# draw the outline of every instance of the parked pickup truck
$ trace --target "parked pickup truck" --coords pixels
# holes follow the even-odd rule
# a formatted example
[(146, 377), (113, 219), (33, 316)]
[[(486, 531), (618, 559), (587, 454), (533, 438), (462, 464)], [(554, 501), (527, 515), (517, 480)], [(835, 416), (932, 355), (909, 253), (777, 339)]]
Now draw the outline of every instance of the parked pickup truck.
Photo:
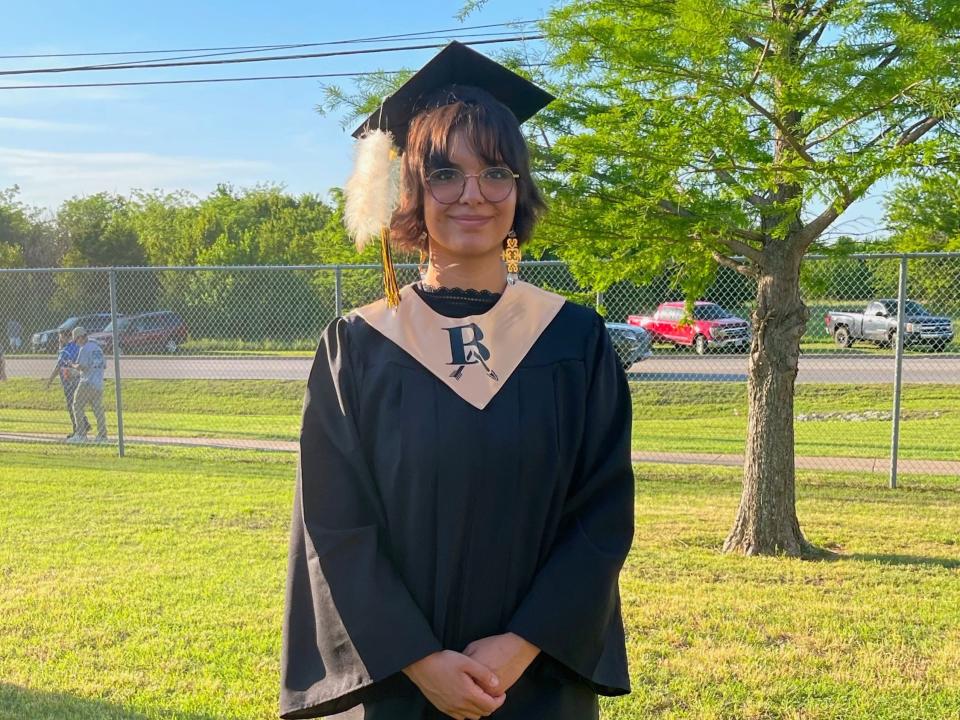
[[(898, 303), (896, 299), (878, 299), (869, 303), (863, 313), (848, 313), (829, 310), (824, 317), (827, 330), (833, 337), (838, 347), (849, 348), (858, 340), (868, 341), (885, 346), (895, 346), (898, 320)], [(933, 316), (925, 308), (915, 301), (906, 300), (905, 309), (904, 346), (929, 345), (936, 351), (942, 351), (953, 341), (954, 333), (950, 318)]]
[(751, 340), (751, 330), (747, 321), (734, 315), (715, 303), (697, 300), (690, 317), (686, 317), (684, 302), (666, 302), (661, 304), (652, 316), (632, 315), (628, 316), (628, 324), (642, 327), (651, 334), (654, 342), (672, 344), (676, 346), (692, 346), (698, 354), (703, 355), (711, 349), (730, 349), (744, 351), (748, 348)]

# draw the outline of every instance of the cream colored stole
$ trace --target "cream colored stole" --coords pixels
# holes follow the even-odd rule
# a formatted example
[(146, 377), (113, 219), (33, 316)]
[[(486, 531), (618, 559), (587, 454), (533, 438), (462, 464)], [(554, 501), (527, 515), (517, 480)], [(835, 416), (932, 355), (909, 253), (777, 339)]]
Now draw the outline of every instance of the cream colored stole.
[(479, 409), (484, 409), (511, 375), (564, 304), (565, 298), (519, 280), (514, 286), (508, 284), (498, 302), (485, 314), (460, 318), (448, 318), (433, 311), (409, 284), (400, 290), (401, 300), (399, 308), (391, 309), (381, 300), (353, 311), (375, 329), (405, 351), (467, 402)]

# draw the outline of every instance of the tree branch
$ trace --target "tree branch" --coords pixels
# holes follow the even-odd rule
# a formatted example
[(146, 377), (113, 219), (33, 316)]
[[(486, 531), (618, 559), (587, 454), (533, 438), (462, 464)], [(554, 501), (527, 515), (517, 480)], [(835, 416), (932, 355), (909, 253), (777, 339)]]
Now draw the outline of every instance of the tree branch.
[(745, 91), (747, 94), (751, 93), (761, 72), (762, 66), (768, 54), (772, 44), (772, 40), (768, 39), (763, 48), (752, 76)]
[(659, 201), (658, 205), (669, 213), (681, 217), (692, 219), (698, 219), (697, 215), (675, 203), (665, 199)]
[(808, 54), (817, 47), (827, 26), (826, 22), (820, 24), (816, 31), (807, 43), (808, 44), (799, 51), (800, 59), (805, 60)]
[(776, 126), (788, 143), (800, 157), (811, 165), (817, 165), (817, 161), (810, 155), (793, 134), (791, 130), (786, 127), (778, 117), (758, 102), (746, 92), (740, 92), (741, 97), (768, 120)]
[(714, 173), (723, 182), (729, 186), (741, 189), (747, 193), (744, 197), (753, 206), (759, 208), (769, 205), (771, 200), (751, 191), (745, 187), (729, 172), (723, 168), (715, 167), (708, 170)]
[[(732, 250), (744, 256), (758, 264), (762, 261), (762, 253), (754, 247), (732, 237), (720, 237), (719, 240)], [(660, 208), (675, 216), (693, 220), (700, 220), (700, 217), (691, 211), (669, 200), (661, 199), (658, 204)], [(766, 238), (761, 232), (740, 228), (723, 228), (723, 232), (728, 232), (732, 235), (748, 241), (764, 243)]]
[(809, 149), (827, 140), (852, 124), (864, 119), (870, 115), (891, 106), (894, 102), (923, 81), (919, 81), (909, 85), (898, 92), (887, 101), (881, 104), (871, 108), (856, 116), (846, 121), (833, 130), (806, 144), (805, 148)]
[(881, 141), (886, 136), (896, 131), (899, 127), (891, 125), (886, 128), (879, 133), (871, 140), (867, 144), (860, 148), (860, 154), (869, 149)]
[(855, 201), (865, 193), (877, 178), (871, 177), (860, 181), (852, 190), (845, 185), (841, 185), (842, 197), (836, 200), (811, 222), (806, 224), (796, 236), (800, 252), (804, 253), (815, 240)]
[(712, 256), (719, 265), (726, 267), (752, 279), (757, 279), (759, 276), (759, 270), (754, 266), (738, 262), (715, 251), (711, 251)]
[(916, 123), (905, 131), (897, 141), (896, 146), (901, 147), (911, 144), (915, 142), (941, 122), (942, 118), (934, 116), (930, 116)]
[(754, 38), (750, 36), (743, 36), (737, 38), (742, 42), (749, 47), (753, 49), (764, 49), (764, 44)]
[(837, 0), (828, 0), (808, 18), (808, 28), (797, 33), (797, 41), (799, 42), (806, 38), (814, 28), (819, 26), (818, 33), (818, 39), (826, 24), (826, 18), (835, 8), (837, 4)]
[[(728, 247), (732, 251), (747, 258), (756, 264), (761, 265), (763, 261), (763, 255), (761, 251), (752, 246), (731, 237), (724, 237), (722, 236), (717, 239)], [(729, 231), (738, 236), (743, 230), (733, 229)], [(757, 235), (761, 236), (763, 235), (754, 231), (746, 231)]]
[[(863, 76), (844, 96), (837, 100), (835, 104), (842, 104), (849, 98), (857, 95), (867, 83), (876, 81), (876, 74), (889, 65), (902, 55), (903, 49), (895, 45), (892, 50), (884, 56), (882, 60), (874, 67), (864, 72)], [(872, 108), (858, 117), (854, 121), (862, 119), (870, 114), (886, 107), (914, 87), (924, 82), (919, 81), (909, 85), (901, 90), (887, 101), (876, 108)], [(820, 141), (816, 141), (805, 145), (808, 149)], [(811, 132), (822, 124), (810, 129)]]
[(553, 146), (548, 137), (545, 129), (541, 125), (540, 130), (541, 136), (545, 145), (548, 150), (552, 150)]

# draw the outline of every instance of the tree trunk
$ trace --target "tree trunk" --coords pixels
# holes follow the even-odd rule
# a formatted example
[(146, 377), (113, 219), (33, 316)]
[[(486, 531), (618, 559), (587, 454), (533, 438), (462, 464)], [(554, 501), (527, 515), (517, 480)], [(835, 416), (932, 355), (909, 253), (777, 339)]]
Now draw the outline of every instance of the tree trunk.
[(813, 555), (815, 550), (802, 535), (795, 509), (794, 416), (794, 387), (798, 366), (800, 338), (805, 330), (808, 312), (799, 294), (799, 270), (802, 255), (793, 248), (790, 240), (768, 244), (758, 284), (756, 309), (752, 317), (753, 331), (748, 378), (749, 416), (741, 501), (734, 526), (724, 545), (724, 551), (752, 555), (786, 554), (792, 556)]

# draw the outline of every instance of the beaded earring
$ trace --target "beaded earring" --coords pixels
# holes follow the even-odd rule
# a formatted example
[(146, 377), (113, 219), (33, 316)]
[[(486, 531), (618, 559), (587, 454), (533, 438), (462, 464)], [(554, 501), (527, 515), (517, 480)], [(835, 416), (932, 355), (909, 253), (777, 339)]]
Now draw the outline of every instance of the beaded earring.
[(519, 271), (519, 264), (522, 258), (522, 254), (520, 249), (515, 231), (511, 229), (508, 234), (504, 244), (504, 249), (502, 254), (502, 258), (506, 265), (507, 269), (507, 282), (512, 285), (517, 282)]

